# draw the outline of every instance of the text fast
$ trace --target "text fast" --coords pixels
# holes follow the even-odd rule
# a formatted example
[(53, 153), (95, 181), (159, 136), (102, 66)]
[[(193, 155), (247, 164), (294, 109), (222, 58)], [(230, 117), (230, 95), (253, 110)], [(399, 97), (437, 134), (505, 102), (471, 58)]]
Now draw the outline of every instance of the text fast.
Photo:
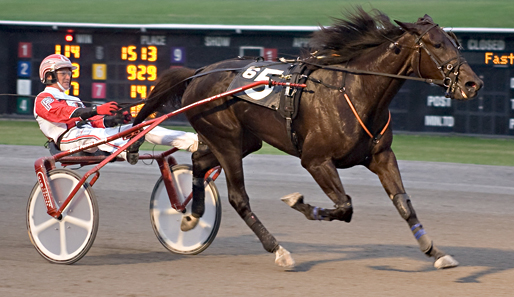
[(514, 65), (514, 53), (507, 54), (501, 55), (496, 55), (492, 52), (486, 52), (485, 55), (485, 64), (489, 64), (491, 63), (497, 65), (508, 65), (506, 64)]

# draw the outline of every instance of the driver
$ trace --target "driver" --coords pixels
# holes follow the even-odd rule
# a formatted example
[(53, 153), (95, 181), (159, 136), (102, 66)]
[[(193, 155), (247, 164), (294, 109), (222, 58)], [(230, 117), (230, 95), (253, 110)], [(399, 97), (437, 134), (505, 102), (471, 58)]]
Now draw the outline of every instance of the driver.
[[(125, 111), (122, 115), (114, 115), (119, 108), (115, 102), (109, 102), (95, 107), (85, 107), (79, 98), (64, 94), (70, 87), (72, 72), (76, 68), (67, 57), (57, 54), (53, 54), (46, 57), (41, 63), (39, 71), (40, 80), (47, 87), (35, 98), (34, 115), (42, 132), (49, 140), (53, 140), (60, 150), (69, 150), (108, 137), (132, 127), (130, 123), (132, 118), (129, 112)], [(193, 152), (198, 148), (198, 136), (194, 133), (171, 130), (157, 126), (145, 135), (145, 140), (153, 144), (168, 145)], [(99, 149), (106, 152), (112, 153), (128, 142), (122, 138), (89, 149), (88, 152), (93, 152)], [(122, 152), (119, 156), (133, 164), (137, 163), (137, 154)]]

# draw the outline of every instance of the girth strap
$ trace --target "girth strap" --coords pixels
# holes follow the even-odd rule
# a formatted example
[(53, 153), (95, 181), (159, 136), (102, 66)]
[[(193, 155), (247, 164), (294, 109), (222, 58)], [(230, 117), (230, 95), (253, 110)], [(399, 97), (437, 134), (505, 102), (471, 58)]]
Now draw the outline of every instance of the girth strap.
[[(286, 120), (286, 126), (287, 134), (290, 135), (293, 144), (297, 150), (301, 156), (302, 150), (299, 144), (298, 136), (292, 125), (293, 121), (296, 117), (298, 113), (300, 100), (301, 100), (302, 90), (298, 90), (295, 88), (286, 87), (282, 93), (280, 99), (280, 107), (278, 111)], [(305, 83), (309, 75), (312, 70), (308, 69), (305, 64), (301, 63), (294, 63), (294, 65), (290, 72), (286, 77), (291, 83)]]

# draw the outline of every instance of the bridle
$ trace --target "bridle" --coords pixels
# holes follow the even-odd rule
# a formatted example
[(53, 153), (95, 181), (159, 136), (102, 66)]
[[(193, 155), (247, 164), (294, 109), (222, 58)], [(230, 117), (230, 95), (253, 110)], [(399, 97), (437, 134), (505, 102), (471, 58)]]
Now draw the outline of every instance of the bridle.
[[(430, 58), (433, 61), (443, 77), (442, 84), (440, 84), (446, 88), (445, 96), (450, 97), (455, 92), (456, 86), (460, 72), (460, 68), (464, 63), (468, 63), (458, 53), (456, 57), (451, 58), (446, 61), (442, 61), (430, 51), (422, 40), (423, 36), (427, 34), (430, 30), (438, 26), (437, 24), (433, 24), (433, 25), (426, 29), (423, 33), (419, 35), (415, 41), (416, 46), (415, 46), (418, 50), (414, 56), (414, 60), (412, 64), (418, 67), (414, 67), (417, 75), (420, 77), (422, 77), (420, 69), (421, 49), (423, 49)], [(460, 46), (455, 39), (452, 43), (460, 50)], [(445, 32), (444, 32), (451, 41), (453, 39)], [(455, 63), (451, 62), (455, 61)]]

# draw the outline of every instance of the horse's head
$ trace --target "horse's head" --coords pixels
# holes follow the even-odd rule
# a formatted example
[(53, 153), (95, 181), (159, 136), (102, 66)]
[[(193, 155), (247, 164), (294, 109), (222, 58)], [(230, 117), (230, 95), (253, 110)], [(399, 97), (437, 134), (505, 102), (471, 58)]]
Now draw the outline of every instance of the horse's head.
[(426, 15), (422, 19), (420, 17), (416, 23), (404, 23), (399, 21), (395, 21), (398, 25), (415, 37), (415, 47), (417, 50), (413, 56), (412, 66), (414, 73), (420, 77), (434, 79), (444, 82), (439, 84), (446, 89), (446, 96), (451, 98), (464, 100), (471, 99), (477, 95), (479, 89), (483, 86), (483, 82), (474, 72), (462, 56), (460, 52), (460, 45), (455, 35), (451, 32), (447, 33), (434, 22), (430, 16)]

